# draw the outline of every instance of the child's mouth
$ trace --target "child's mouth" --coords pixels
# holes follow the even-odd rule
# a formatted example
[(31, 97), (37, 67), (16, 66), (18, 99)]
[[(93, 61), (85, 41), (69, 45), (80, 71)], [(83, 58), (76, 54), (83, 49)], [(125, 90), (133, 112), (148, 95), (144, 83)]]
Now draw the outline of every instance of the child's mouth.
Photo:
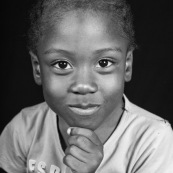
[(71, 105), (73, 106), (69, 106), (70, 110), (76, 114), (81, 115), (91, 115), (95, 113), (100, 107), (100, 105), (89, 105), (85, 106), (79, 105)]

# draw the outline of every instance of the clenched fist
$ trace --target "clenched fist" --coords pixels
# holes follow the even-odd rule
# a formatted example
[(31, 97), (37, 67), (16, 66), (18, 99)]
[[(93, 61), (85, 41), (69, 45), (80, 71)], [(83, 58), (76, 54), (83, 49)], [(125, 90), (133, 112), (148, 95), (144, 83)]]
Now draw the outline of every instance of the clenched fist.
[(100, 164), (103, 158), (103, 146), (101, 142), (95, 133), (95, 132), (92, 131), (88, 129), (81, 128), (75, 127), (73, 127), (69, 129), (68, 130), (70, 136), (68, 140), (69, 145), (66, 150), (65, 152), (66, 156), (64, 158), (64, 162), (67, 166), (71, 168), (72, 172), (77, 173), (94, 173)]

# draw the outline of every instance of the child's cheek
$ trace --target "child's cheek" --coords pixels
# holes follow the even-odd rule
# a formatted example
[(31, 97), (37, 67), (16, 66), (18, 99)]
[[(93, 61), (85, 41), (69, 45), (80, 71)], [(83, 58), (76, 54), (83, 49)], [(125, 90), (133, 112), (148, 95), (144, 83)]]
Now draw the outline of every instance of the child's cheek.
[(114, 75), (116, 74), (112, 75), (108, 75), (103, 79), (101, 79), (99, 83), (100, 83), (101, 92), (104, 93), (105, 96), (112, 96), (117, 94), (122, 91), (123, 91), (124, 87), (124, 82), (123, 78), (118, 75)]
[(67, 96), (67, 91), (68, 81), (63, 79), (60, 75), (60, 77), (56, 76), (50, 76), (44, 81), (43, 86), (44, 95), (45, 93), (46, 95), (55, 99), (62, 99)]

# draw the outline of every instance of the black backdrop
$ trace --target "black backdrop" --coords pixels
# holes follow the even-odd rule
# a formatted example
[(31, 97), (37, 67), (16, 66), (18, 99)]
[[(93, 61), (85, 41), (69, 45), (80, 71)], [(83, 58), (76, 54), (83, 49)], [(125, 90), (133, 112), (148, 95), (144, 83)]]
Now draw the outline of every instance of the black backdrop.
[[(136, 37), (139, 49), (134, 52), (134, 57), (133, 78), (131, 82), (126, 85), (125, 92), (129, 99), (136, 104), (168, 120), (173, 124), (172, 112), (173, 102), (172, 100), (173, 96), (173, 51), (173, 15), (171, 3), (171, 0), (153, 0), (149, 1), (135, 0), (129, 0), (129, 2), (132, 6), (135, 21), (134, 21), (136, 33)], [(15, 1), (11, 0), (6, 3), (2, 3), (3, 14), (1, 17), (1, 27), (4, 31), (1, 34), (1, 54), (1, 100), (2, 110), (0, 122), (0, 133), (5, 125), (23, 108), (43, 101), (41, 88), (35, 84), (32, 75), (32, 71), (30, 59), (26, 47), (26, 33), (28, 26), (28, 19), (27, 12), (34, 0), (19, 0)]]

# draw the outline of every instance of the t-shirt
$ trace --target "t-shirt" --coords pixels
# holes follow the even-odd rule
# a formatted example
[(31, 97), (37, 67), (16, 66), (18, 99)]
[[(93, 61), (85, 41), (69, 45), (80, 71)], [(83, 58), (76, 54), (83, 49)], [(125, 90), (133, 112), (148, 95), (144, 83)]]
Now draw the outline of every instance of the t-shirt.
[[(163, 119), (133, 104), (124, 96), (125, 100), (125, 110), (117, 127), (104, 145), (104, 157), (96, 172), (97, 173), (173, 173), (173, 132), (169, 123)], [(38, 172), (39, 173), (71, 173), (71, 170), (63, 162), (63, 158), (65, 155), (61, 145), (60, 139), (57, 128), (57, 116), (45, 102), (40, 104), (30, 107), (24, 109), (16, 116), (13, 119), (5, 128), (0, 137), (0, 167), (10, 173)]]

